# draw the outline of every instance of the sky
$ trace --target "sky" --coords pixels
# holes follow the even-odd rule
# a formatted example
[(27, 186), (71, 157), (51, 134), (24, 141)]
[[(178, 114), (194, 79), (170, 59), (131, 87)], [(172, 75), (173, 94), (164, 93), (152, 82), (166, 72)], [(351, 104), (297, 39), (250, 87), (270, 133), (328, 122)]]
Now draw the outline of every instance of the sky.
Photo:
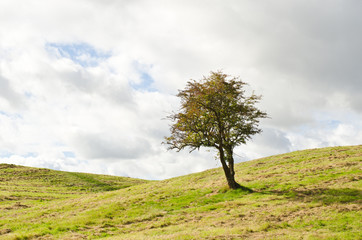
[(239, 162), (292, 151), (331, 146), (362, 144), (362, 1), (356, 0), (277, 0), (273, 1), (233, 0), (131, 0), (1, 0), (0, 5), (0, 163), (6, 163), (68, 171), (85, 172), (151, 179), (165, 179), (221, 166), (213, 149), (203, 149), (190, 153), (186, 150), (180, 152), (170, 151), (162, 144), (164, 137), (169, 135), (170, 122), (165, 117), (179, 110), (180, 103), (176, 95), (190, 79), (198, 80), (219, 69), (232, 76), (238, 76), (250, 85), (246, 89), (264, 97), (257, 106), (271, 117), (263, 120), (260, 126), (264, 131), (246, 144), (235, 148), (235, 161)]

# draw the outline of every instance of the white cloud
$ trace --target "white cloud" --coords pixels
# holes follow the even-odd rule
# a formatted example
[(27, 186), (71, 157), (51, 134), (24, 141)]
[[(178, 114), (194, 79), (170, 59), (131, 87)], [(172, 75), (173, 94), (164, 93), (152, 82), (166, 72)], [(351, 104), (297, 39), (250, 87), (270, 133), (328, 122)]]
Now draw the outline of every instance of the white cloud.
[(115, 136), (111, 133), (106, 133), (92, 134), (87, 133), (83, 134), (80, 134), (74, 138), (74, 146), (78, 153), (79, 151), (83, 157), (87, 159), (114, 159), (118, 160), (127, 159), (135, 159), (143, 157), (146, 155), (153, 154), (150, 143), (146, 139), (138, 138), (140, 137), (135, 138), (131, 136), (127, 136), (128, 134), (123, 135), (119, 135), (119, 133)]
[(361, 72), (358, 65), (361, 61), (362, 19), (360, 13), (361, 3), (354, 1), (330, 1), (326, 2), (284, 1), (188, 1), (72, 1), (68, 0), (32, 1), (5, 0), (0, 3), (0, 162), (5, 162), (73, 171), (86, 171), (144, 178), (161, 179), (219, 166), (212, 153), (203, 151), (190, 154), (186, 151), (181, 153), (166, 152), (166, 146), (161, 145), (164, 136), (169, 134), (168, 121), (162, 119), (178, 108), (177, 89), (182, 89), (190, 78), (199, 79), (211, 72), (222, 68), (226, 74), (238, 75), (260, 94), (264, 96), (259, 106), (272, 117), (261, 122), (264, 133), (236, 149), (238, 161), (306, 148), (339, 145), (361, 144)]

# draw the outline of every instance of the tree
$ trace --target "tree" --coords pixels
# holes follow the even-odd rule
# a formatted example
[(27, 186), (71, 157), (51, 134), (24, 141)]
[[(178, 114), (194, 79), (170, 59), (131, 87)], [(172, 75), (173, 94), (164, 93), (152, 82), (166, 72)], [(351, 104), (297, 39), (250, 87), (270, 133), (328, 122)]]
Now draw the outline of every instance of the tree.
[(165, 138), (165, 143), (169, 145), (168, 149), (175, 149), (179, 151), (189, 146), (191, 152), (202, 147), (216, 148), (223, 168), (228, 185), (231, 189), (244, 188), (235, 181), (235, 177), (233, 151), (235, 147), (241, 144), (245, 144), (253, 135), (261, 132), (262, 130), (258, 128), (259, 124), (259, 119), (268, 117), (266, 113), (261, 111), (254, 106), (262, 98), (253, 93), (247, 97), (243, 88), (246, 84), (237, 77), (232, 77), (219, 71), (211, 73), (209, 77), (204, 77), (199, 82), (194, 80), (189, 81), (184, 90), (180, 90), (177, 96), (181, 98), (181, 108), (179, 113), (175, 113), (167, 117), (173, 122), (170, 129), (172, 135)]

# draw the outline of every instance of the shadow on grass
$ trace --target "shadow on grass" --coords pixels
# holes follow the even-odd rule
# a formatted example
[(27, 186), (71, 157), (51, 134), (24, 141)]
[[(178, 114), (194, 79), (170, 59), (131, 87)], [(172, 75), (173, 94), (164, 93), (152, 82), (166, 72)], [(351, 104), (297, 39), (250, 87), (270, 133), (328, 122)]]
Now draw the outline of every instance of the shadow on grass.
[(290, 190), (278, 190), (264, 191), (259, 193), (266, 194), (271, 194), (282, 195), (294, 200), (308, 202), (322, 202), (323, 204), (346, 203), (350, 203), (354, 202), (357, 203), (361, 203), (362, 199), (362, 191), (357, 189), (345, 188), (336, 189), (324, 188), (315, 188), (317, 189), (297, 190), (292, 189)]
[(245, 192), (252, 193), (254, 192), (252, 189), (241, 185), (239, 185), (238, 188), (239, 189)]
[(230, 191), (238, 192), (246, 194), (244, 193), (253, 193), (254, 191), (253, 189), (243, 186), (239, 184), (238, 184), (236, 189), (233, 189), (228, 186), (226, 186), (222, 187), (219, 191), (219, 193), (224, 193)]

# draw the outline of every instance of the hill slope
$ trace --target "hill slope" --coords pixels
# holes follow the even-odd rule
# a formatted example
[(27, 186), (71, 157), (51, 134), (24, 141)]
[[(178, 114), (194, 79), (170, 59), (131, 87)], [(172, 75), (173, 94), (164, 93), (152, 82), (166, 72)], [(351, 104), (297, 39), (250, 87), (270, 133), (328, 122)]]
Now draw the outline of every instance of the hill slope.
[[(270, 239), (362, 239), (361, 231), (362, 207), (362, 146), (350, 146), (300, 151), (242, 163), (236, 165), (236, 177), (238, 182), (255, 190), (254, 194), (235, 190), (228, 190), (225, 186), (225, 179), (221, 169), (212, 169), (204, 172), (161, 181), (148, 182), (113, 191), (102, 192), (102, 188), (94, 194), (77, 188), (74, 197), (42, 199), (29, 199), (27, 194), (22, 195), (28, 188), (34, 191), (36, 187), (32, 182), (20, 189), (16, 201), (8, 200), (6, 188), (13, 184), (20, 185), (18, 180), (2, 173), (11, 169), (1, 164), (0, 201), (0, 239), (88, 239), (101, 238), (114, 239)], [(56, 186), (50, 188), (59, 194), (68, 187), (69, 182), (60, 178), (59, 192)]]

